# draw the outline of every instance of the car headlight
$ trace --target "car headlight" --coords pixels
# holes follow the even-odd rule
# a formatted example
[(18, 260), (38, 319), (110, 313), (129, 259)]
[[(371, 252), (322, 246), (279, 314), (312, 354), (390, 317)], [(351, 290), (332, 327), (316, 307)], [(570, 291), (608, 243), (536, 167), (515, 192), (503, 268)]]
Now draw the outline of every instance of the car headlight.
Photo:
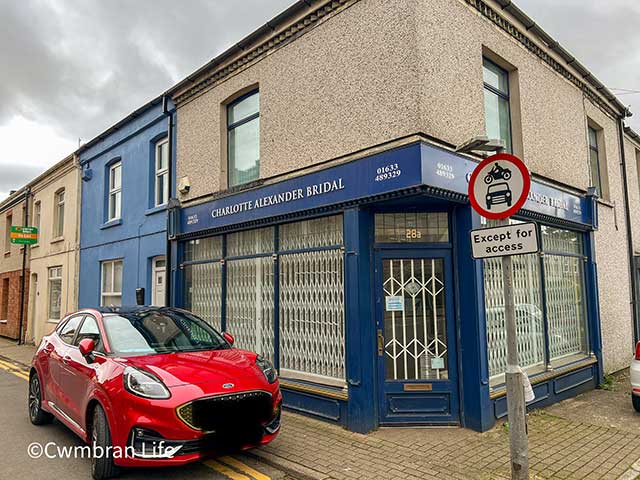
[(267, 381), (271, 384), (275, 382), (278, 377), (277, 372), (275, 368), (271, 362), (262, 356), (258, 355), (256, 358), (256, 364), (262, 371)]
[(132, 367), (126, 367), (124, 371), (123, 377), (125, 389), (135, 395), (147, 398), (156, 399), (167, 399), (171, 396), (169, 391), (165, 385), (157, 378), (151, 374)]

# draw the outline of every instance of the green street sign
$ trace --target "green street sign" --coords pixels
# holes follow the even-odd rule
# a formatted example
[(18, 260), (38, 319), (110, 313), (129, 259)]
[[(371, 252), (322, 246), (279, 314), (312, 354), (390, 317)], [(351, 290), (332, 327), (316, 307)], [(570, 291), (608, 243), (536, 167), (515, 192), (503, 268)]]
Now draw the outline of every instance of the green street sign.
[(38, 230), (36, 227), (18, 226), (12, 226), (10, 232), (10, 240), (12, 244), (31, 245), (38, 243)]

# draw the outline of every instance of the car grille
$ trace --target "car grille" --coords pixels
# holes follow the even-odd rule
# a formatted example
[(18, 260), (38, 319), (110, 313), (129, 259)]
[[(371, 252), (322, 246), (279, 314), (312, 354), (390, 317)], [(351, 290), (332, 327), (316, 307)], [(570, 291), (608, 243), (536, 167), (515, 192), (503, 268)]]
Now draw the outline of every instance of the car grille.
[(207, 432), (214, 432), (218, 434), (224, 434), (226, 438), (238, 437), (238, 440), (246, 441), (259, 440), (264, 432), (263, 425), (271, 420), (274, 416), (271, 393), (262, 391), (248, 391), (199, 399), (178, 407), (177, 414), (182, 421), (192, 428)]

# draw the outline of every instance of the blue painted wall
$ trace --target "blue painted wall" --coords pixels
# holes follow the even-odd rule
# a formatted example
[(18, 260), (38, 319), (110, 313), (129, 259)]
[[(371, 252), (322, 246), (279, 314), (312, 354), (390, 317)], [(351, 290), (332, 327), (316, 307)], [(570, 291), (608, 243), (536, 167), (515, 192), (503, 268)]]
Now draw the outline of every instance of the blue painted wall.
[[(123, 258), (123, 280), (122, 305), (135, 305), (135, 290), (139, 287), (145, 287), (145, 303), (151, 303), (151, 258), (166, 255), (166, 211), (164, 207), (154, 208), (154, 149), (156, 142), (168, 136), (168, 121), (162, 110), (162, 102), (158, 100), (149, 104), (131, 117), (120, 122), (119, 127), (81, 150), (80, 158), (83, 170), (81, 214), (79, 307), (83, 308), (100, 305), (100, 261)], [(107, 223), (107, 184), (108, 166), (119, 159), (122, 163), (122, 209), (121, 220)]]

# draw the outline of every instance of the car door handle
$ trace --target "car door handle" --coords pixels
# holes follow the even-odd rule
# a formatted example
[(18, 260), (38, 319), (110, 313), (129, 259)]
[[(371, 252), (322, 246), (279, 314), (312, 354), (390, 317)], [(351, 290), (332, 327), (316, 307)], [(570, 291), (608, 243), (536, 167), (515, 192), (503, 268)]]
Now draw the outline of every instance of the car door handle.
[(70, 360), (71, 362), (71, 357), (67, 355), (66, 354), (63, 358), (63, 363), (65, 364), (69, 364)]

